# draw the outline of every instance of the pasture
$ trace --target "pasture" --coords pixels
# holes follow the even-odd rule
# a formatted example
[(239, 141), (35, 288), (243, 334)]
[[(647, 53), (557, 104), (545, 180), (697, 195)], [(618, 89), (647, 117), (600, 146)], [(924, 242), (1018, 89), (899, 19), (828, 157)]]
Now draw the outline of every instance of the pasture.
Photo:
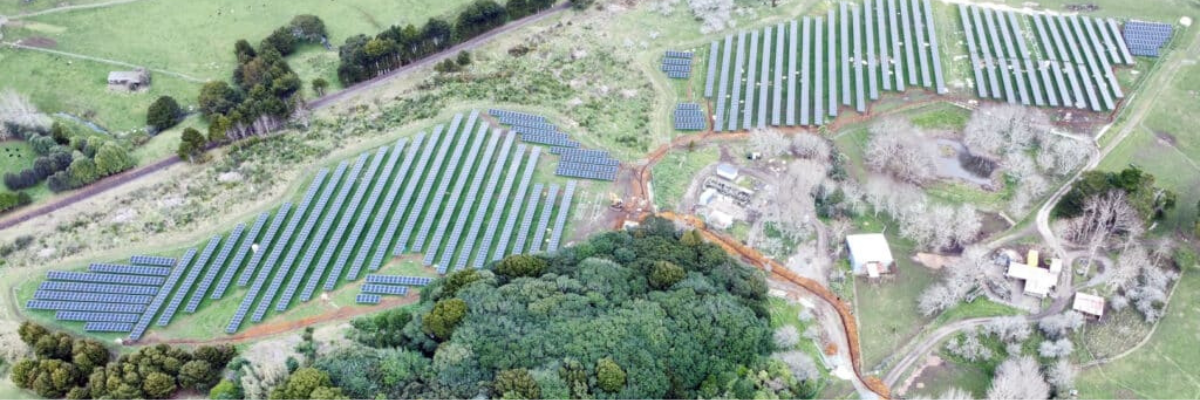
[(720, 156), (718, 147), (710, 145), (690, 151), (677, 151), (669, 153), (652, 168), (654, 203), (660, 209), (675, 209), (694, 180), (698, 178), (697, 173), (706, 167), (717, 162)]

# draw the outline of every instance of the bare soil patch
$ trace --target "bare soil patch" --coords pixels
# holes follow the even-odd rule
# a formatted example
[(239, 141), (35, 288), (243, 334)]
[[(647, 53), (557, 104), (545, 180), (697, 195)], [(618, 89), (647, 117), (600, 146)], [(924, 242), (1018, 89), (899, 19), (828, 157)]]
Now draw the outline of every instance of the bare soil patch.
[(1177, 146), (1177, 140), (1175, 136), (1168, 132), (1160, 130), (1155, 130), (1154, 132), (1156, 137), (1159, 141), (1172, 146)]
[(30, 47), (42, 48), (51, 49), (57, 47), (57, 42), (53, 39), (47, 37), (35, 36), (24, 38), (18, 41), (17, 44)]

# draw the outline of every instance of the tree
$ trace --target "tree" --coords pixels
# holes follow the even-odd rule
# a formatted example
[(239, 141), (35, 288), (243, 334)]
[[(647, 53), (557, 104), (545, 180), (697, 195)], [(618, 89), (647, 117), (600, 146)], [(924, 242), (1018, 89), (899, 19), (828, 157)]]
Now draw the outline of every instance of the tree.
[(259, 48), (262, 53), (266, 53), (270, 50), (275, 50), (280, 56), (288, 56), (296, 50), (297, 42), (297, 38), (288, 27), (280, 27), (273, 31), (273, 32), (261, 41)]
[(467, 306), (466, 302), (460, 299), (455, 298), (437, 302), (434, 306), (430, 313), (423, 315), (423, 328), (426, 334), (432, 335), (436, 340), (444, 340), (449, 339), (454, 330), (457, 326), (467, 314)]
[(1050, 386), (1046, 382), (1035, 359), (1029, 356), (1022, 356), (1008, 359), (998, 366), (990, 387), (987, 393), (987, 398), (991, 400), (1014, 400), (1047, 399), (1050, 394)]
[(569, 0), (570, 3), (573, 9), (580, 11), (585, 10), (594, 4), (595, 0)]
[(652, 272), (649, 277), (649, 281), (650, 285), (658, 289), (663, 290), (667, 289), (685, 278), (686, 272), (679, 266), (667, 261), (659, 261), (654, 263)]
[[(341, 392), (334, 387), (328, 374), (322, 371), (310, 367), (308, 368), (300, 368), (288, 377), (283, 384), (271, 391), (270, 399), (274, 400), (297, 399), (320, 399), (342, 397)], [(323, 397), (316, 397), (318, 395)]]
[(468, 51), (460, 51), (456, 57), (456, 61), (459, 66), (464, 67), (471, 64), (472, 60), (471, 55)]
[(1047, 340), (1040, 343), (1039, 348), (1039, 355), (1044, 358), (1064, 358), (1069, 356), (1074, 350), (1074, 346), (1070, 339), (1065, 337), (1054, 341)]
[(325, 79), (321, 78), (316, 78), (312, 80), (311, 85), (314, 92), (319, 96), (323, 96), (328, 88), (329, 84)]
[(318, 16), (307, 14), (302, 14), (294, 17), (289, 24), (292, 31), (292, 35), (302, 40), (313, 42), (318, 42), (322, 40), (327, 36), (326, 27), (323, 21)]
[(785, 364), (791, 372), (793, 378), (800, 382), (807, 381), (813, 379), (819, 378), (820, 374), (816, 364), (813, 359), (802, 351), (794, 350), (778, 353), (773, 356)]
[(162, 131), (174, 126), (180, 121), (183, 111), (176, 100), (170, 96), (161, 96), (150, 105), (148, 110), (146, 124), (156, 132)]
[(800, 340), (800, 336), (797, 328), (793, 325), (789, 324), (776, 329), (773, 335), (773, 339), (776, 349), (783, 350), (791, 349), (798, 345)]
[(904, 118), (890, 117), (874, 124), (870, 129), (871, 134), (864, 157), (869, 168), (878, 172), (887, 173), (902, 181), (917, 184), (923, 184), (936, 178), (936, 158), (937, 150), (932, 141), (925, 139), (921, 131)]
[(499, 262), (494, 268), (495, 272), (500, 275), (512, 279), (523, 277), (536, 277), (541, 276), (549, 264), (543, 259), (534, 255), (524, 254), (518, 254), (506, 257)]
[(993, 355), (991, 349), (982, 344), (976, 331), (972, 330), (964, 334), (961, 338), (956, 337), (947, 342), (946, 348), (952, 354), (971, 362), (991, 359)]
[(610, 393), (616, 393), (626, 386), (626, 373), (618, 364), (609, 357), (600, 359), (597, 363), (596, 370), (598, 386), (603, 390)]
[(146, 396), (150, 398), (160, 399), (169, 397), (176, 389), (176, 383), (174, 378), (162, 372), (150, 372), (146, 377), (142, 385), (142, 389)]
[(766, 157), (771, 158), (777, 157), (789, 151), (790, 147), (791, 141), (776, 129), (761, 129), (753, 131), (750, 137), (750, 146), (754, 151), (762, 154)]
[(541, 392), (539, 387), (532, 374), (527, 369), (511, 369), (498, 372), (491, 386), (496, 398), (506, 398), (537, 399), (541, 398)]
[(180, 144), (177, 153), (180, 158), (186, 159), (190, 162), (195, 162), (198, 155), (204, 151), (207, 142), (205, 137), (198, 131), (189, 127), (183, 131)]
[(454, 32), (458, 41), (465, 41), (505, 23), (508, 17), (504, 7), (492, 0), (476, 0), (458, 15), (457, 22), (454, 28)]
[(212, 386), (215, 381), (220, 378), (218, 374), (207, 361), (201, 360), (193, 360), (184, 364), (180, 369), (178, 378), (180, 386), (184, 387), (193, 388), (201, 392)]
[(993, 335), (1003, 342), (1008, 344), (1017, 343), (1021, 343), (1028, 339), (1032, 333), (1029, 322), (1024, 317), (1018, 316), (1008, 316), (1006, 317), (997, 317), (983, 326), (983, 332), (988, 335)]
[(1114, 190), (1090, 197), (1085, 202), (1078, 217), (1072, 219), (1067, 222), (1064, 236), (1067, 240), (1087, 246), (1089, 252), (1088, 259), (1089, 266), (1097, 251), (1107, 243), (1113, 236), (1127, 235), (1131, 237), (1138, 237), (1144, 230), (1143, 223), (1137, 212), (1127, 200), (1127, 195), (1121, 191)]
[(230, 380), (226, 379), (223, 379), (209, 391), (209, 399), (214, 400), (235, 400), (244, 398), (242, 393), (237, 384)]
[(96, 153), (94, 157), (97, 171), (101, 176), (109, 176), (136, 166), (136, 162), (126, 149), (118, 143), (110, 141), (102, 145)]
[(28, 97), (13, 90), (9, 89), (0, 94), (0, 125), (5, 127), (4, 131), (0, 133), (6, 135), (17, 135), (16, 128), (44, 128), (50, 125), (51, 119), (39, 110), (35, 104)]
[(1071, 391), (1074, 387), (1075, 378), (1077, 374), (1077, 369), (1067, 358), (1062, 358), (1057, 361), (1046, 372), (1048, 382), (1053, 387), (1057, 398), (1066, 398), (1065, 394)]
[(239, 94), (224, 81), (211, 81), (202, 86), (200, 94), (198, 98), (198, 106), (201, 113), (209, 119), (216, 115), (223, 115), (227, 114), (235, 108), (241, 101)]
[(244, 39), (239, 39), (235, 44), (235, 54), (239, 64), (243, 64), (257, 57), (257, 53), (250, 43)]
[(449, 298), (454, 297), (459, 290), (474, 282), (483, 280), (484, 276), (476, 269), (464, 269), (452, 273), (445, 278), (442, 285), (442, 293), (441, 298)]
[(802, 134), (798, 134), (793, 137), (790, 148), (791, 152), (797, 157), (811, 159), (820, 161), (829, 160), (831, 153), (831, 147), (827, 140), (818, 135)]

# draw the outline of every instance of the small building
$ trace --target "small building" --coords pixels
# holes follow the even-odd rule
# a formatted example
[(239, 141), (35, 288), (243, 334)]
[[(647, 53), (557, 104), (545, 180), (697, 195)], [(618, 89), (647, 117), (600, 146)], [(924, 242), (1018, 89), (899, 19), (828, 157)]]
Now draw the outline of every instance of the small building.
[(1097, 318), (1097, 319), (1102, 318), (1104, 312), (1106, 300), (1102, 297), (1090, 294), (1079, 292), (1075, 296), (1072, 309), (1085, 315)]
[(699, 197), (699, 204), (707, 206), (715, 199), (718, 193), (716, 189), (712, 188), (708, 188), (701, 193)]
[(150, 85), (150, 76), (148, 71), (142, 67), (131, 71), (111, 71), (108, 76), (107, 82), (110, 89), (133, 91), (144, 89)]
[[(1024, 281), (1024, 294), (1035, 297), (1044, 298), (1052, 293), (1058, 282), (1059, 274), (1061, 271), (1061, 261), (1056, 259), (1052, 259), (1051, 262), (1052, 269), (1041, 268), (1037, 266), (1025, 264), (1017, 262), (1010, 262), (1006, 272), (1007, 277)], [(1031, 252), (1029, 260), (1036, 260), (1036, 253)]]
[(871, 234), (865, 234), (847, 235), (846, 240), (849, 251), (849, 259), (854, 275), (867, 275), (871, 277), (877, 277), (882, 274), (886, 274), (891, 272), (895, 262), (886, 238), (883, 234), (875, 233)]
[(727, 163), (720, 163), (717, 167), (717, 175), (722, 178), (732, 182), (736, 181), (739, 176), (739, 171), (737, 167), (731, 164)]

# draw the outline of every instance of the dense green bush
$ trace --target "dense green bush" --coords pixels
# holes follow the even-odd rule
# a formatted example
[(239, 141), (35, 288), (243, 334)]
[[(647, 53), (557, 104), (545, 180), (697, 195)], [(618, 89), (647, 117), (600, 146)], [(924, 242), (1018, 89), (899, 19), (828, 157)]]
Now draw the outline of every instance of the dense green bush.
[(160, 96), (148, 108), (146, 125), (151, 128), (153, 134), (170, 128), (176, 125), (181, 119), (184, 113), (176, 100), (170, 96)]

